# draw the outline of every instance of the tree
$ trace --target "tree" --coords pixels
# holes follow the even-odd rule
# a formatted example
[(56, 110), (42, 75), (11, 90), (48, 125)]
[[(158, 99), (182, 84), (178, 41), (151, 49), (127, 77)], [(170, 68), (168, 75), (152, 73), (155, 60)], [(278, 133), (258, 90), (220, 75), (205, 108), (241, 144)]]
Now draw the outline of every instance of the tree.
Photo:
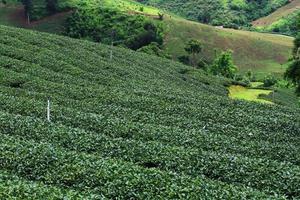
[(266, 76), (263, 81), (264, 84), (262, 85), (265, 87), (270, 87), (275, 85), (278, 81), (273, 75), (270, 74)]
[(294, 45), (293, 54), (294, 59), (299, 59), (300, 49), (300, 34), (299, 32), (294, 41)]
[(24, 6), (25, 11), (27, 19), (28, 19), (28, 23), (30, 23), (31, 15), (30, 15), (32, 10), (33, 4), (32, 5), (32, 0), (22, 0), (22, 2)]
[(46, 0), (47, 5), (46, 8), (47, 6), (47, 11), (51, 14), (58, 12), (57, 11), (57, 0)]
[[(300, 93), (300, 34), (299, 32), (295, 39), (294, 44), (293, 56), (293, 60), (286, 72), (284, 76), (289, 79), (298, 86), (296, 92), (299, 93)], [(300, 29), (300, 15), (298, 18), (298, 32)]]
[(190, 64), (195, 67), (196, 67), (197, 63), (197, 55), (202, 52), (202, 45), (200, 41), (193, 39), (191, 39), (187, 44), (185, 48), (185, 50), (190, 56)]
[(215, 75), (220, 75), (229, 78), (233, 78), (237, 71), (237, 67), (233, 64), (232, 53), (231, 51), (225, 51), (227, 52), (223, 52), (218, 56), (217, 57), (214, 62), (210, 69), (211, 73)]

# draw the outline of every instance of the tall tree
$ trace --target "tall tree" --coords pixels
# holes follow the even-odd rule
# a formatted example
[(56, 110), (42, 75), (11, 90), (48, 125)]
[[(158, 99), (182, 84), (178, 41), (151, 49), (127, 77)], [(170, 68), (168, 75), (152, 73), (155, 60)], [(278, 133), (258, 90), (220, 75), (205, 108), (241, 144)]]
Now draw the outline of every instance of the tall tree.
[(202, 45), (200, 41), (193, 39), (191, 39), (187, 44), (185, 48), (185, 51), (189, 54), (190, 58), (190, 64), (194, 67), (196, 67), (197, 63), (197, 57), (202, 51)]
[(215, 60), (213, 64), (210, 69), (211, 73), (215, 75), (220, 75), (229, 78), (233, 78), (237, 71), (237, 67), (234, 65), (232, 57), (232, 52), (230, 51), (225, 51), (227, 52), (222, 52)]
[(297, 85), (297, 89), (296, 92), (300, 94), (300, 15), (298, 18), (298, 33), (294, 41), (293, 58), (293, 60), (286, 72), (285, 75), (285, 77), (290, 79), (291, 80)]
[(46, 0), (47, 6), (47, 11), (51, 14), (58, 12), (57, 11), (57, 2), (58, 4), (57, 0)]
[(27, 19), (28, 19), (28, 24), (30, 22), (30, 18), (31, 18), (30, 14), (32, 10), (33, 4), (32, 5), (32, 0), (22, 0), (22, 2), (24, 6), (25, 11)]

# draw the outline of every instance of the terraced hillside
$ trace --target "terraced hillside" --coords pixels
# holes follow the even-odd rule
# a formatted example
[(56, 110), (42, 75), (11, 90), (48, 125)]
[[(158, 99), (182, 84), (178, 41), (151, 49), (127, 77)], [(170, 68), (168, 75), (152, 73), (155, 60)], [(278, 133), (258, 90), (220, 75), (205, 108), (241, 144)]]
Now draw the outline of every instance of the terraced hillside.
[[(299, 110), (285, 107), (229, 100), (225, 86), (231, 82), (210, 77), (198, 72), (197, 76), (189, 75), (190, 68), (177, 63), (120, 48), (113, 48), (113, 59), (110, 61), (110, 48), (104, 45), (19, 29), (0, 26), (0, 181), (0, 199), (53, 198), (94, 199), (104, 198), (117, 199), (268, 199), (300, 198), (300, 171), (299, 145), (300, 119)], [(46, 105), (49, 96), (51, 100), (51, 123), (46, 120)]]

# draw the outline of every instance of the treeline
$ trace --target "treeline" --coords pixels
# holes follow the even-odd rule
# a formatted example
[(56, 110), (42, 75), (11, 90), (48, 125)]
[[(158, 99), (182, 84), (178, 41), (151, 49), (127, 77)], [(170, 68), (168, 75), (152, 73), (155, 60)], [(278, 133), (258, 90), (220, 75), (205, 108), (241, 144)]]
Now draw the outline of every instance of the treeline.
[(66, 10), (71, 9), (71, 7), (67, 2), (69, 1), (50, 0), (20, 0), (23, 4), (25, 8), (25, 10), (28, 16), (31, 21), (38, 20), (49, 15)]
[(260, 0), (235, 1), (231, 0), (230, 1), (216, 0), (188, 0), (184, 1), (180, 0), (166, 0), (162, 1), (144, 0), (139, 0), (139, 2), (154, 6), (158, 6), (161, 8), (166, 9), (193, 20), (196, 20), (203, 23), (214, 25), (221, 25), (226, 27), (237, 28), (240, 26), (251, 26), (251, 21), (267, 15), (289, 2), (289, 0), (276, 0), (278, 1)]

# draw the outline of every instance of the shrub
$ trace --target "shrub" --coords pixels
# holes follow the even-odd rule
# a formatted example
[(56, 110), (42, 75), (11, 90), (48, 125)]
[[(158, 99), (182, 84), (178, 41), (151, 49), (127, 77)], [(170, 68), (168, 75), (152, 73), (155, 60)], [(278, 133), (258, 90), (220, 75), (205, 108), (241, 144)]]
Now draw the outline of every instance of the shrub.
[(278, 81), (273, 75), (267, 75), (264, 79), (264, 81), (263, 79), (264, 87), (270, 87), (275, 85)]
[(237, 71), (237, 67), (233, 64), (232, 53), (229, 51), (225, 51), (227, 52), (222, 52), (215, 60), (213, 64), (210, 68), (211, 73), (215, 75), (220, 75), (229, 78), (233, 78)]

